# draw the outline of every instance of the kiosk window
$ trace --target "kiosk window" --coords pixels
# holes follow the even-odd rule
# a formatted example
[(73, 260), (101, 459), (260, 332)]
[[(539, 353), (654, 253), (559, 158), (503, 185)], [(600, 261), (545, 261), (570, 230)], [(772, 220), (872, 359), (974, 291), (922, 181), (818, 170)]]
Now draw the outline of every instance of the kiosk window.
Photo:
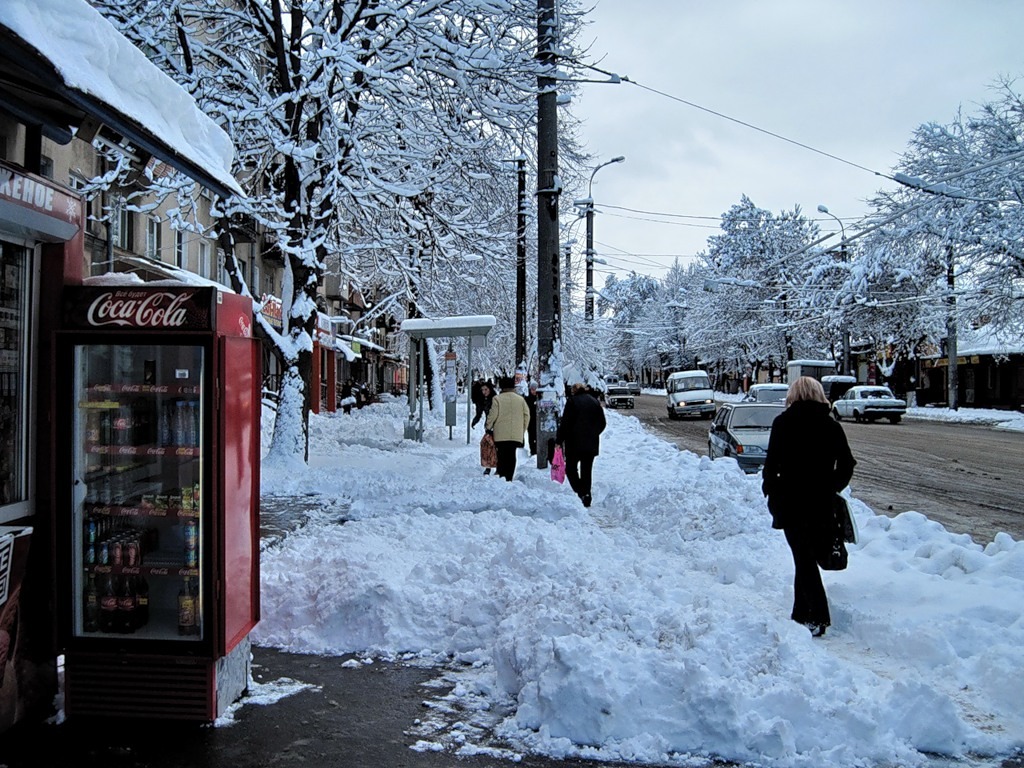
[(20, 516), (27, 511), (22, 507), (28, 498), (27, 458), (29, 433), (27, 416), (29, 411), (28, 382), (29, 363), (28, 350), (28, 333), (30, 318), (30, 253), (28, 248), (0, 240), (0, 522)]

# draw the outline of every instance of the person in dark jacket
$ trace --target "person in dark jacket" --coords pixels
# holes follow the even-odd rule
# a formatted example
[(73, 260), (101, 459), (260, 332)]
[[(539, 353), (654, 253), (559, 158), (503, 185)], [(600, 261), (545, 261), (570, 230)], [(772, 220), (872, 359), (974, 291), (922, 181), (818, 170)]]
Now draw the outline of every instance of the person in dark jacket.
[(580, 498), (585, 507), (590, 507), (592, 500), (592, 471), (595, 458), (599, 455), (600, 435), (606, 427), (606, 420), (603, 407), (583, 384), (573, 384), (572, 394), (567, 401), (556, 434), (555, 443), (562, 446), (566, 464), (566, 475), (573, 490)]
[(773, 422), (762, 477), (762, 490), (767, 498), (773, 528), (783, 530), (794, 560), (794, 601), (791, 618), (807, 626), (815, 637), (822, 636), (830, 623), (829, 606), (815, 555), (829, 535), (834, 496), (849, 484), (856, 463), (841, 425), (831, 416), (829, 403), (819, 381), (811, 377), (801, 377), (790, 384), (786, 402), (787, 408)]
[(495, 395), (493, 384), (489, 380), (485, 381), (481, 379), (474, 383), (471, 394), (472, 401), (475, 406), (475, 414), (470, 426), (475, 427), (482, 417), (485, 419), (490, 410), (491, 404)]
[(528, 393), (525, 398), (529, 409), (530, 417), (530, 421), (528, 429), (528, 439), (530, 455), (535, 456), (537, 452), (537, 410), (538, 386), (536, 382), (530, 382), (528, 388)]

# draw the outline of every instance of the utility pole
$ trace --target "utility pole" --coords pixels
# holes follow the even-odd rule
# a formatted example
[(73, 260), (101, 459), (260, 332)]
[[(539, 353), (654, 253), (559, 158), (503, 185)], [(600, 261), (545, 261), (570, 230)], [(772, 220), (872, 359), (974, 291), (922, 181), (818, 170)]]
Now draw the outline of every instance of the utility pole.
[(538, 49), (536, 57), (539, 65), (537, 106), (538, 110), (538, 182), (537, 197), (538, 257), (538, 374), (537, 435), (538, 439), (537, 468), (542, 469), (548, 466), (548, 444), (557, 431), (562, 380), (560, 367), (555, 371), (556, 347), (561, 343), (558, 223), (558, 205), (561, 185), (558, 174), (558, 159), (557, 92), (552, 75), (555, 71), (558, 30), (555, 14), (555, 0), (537, 0)]
[(948, 365), (947, 369), (948, 407), (952, 410), (957, 411), (959, 406), (958, 397), (958, 348), (955, 285), (955, 268), (954, 251), (952, 245), (946, 245), (947, 289), (948, 293), (946, 298), (947, 310), (946, 329), (947, 333), (947, 357)]
[(515, 342), (516, 366), (525, 365), (526, 359), (526, 206), (526, 158), (521, 156), (516, 160), (518, 181), (517, 213), (516, 262), (516, 338)]

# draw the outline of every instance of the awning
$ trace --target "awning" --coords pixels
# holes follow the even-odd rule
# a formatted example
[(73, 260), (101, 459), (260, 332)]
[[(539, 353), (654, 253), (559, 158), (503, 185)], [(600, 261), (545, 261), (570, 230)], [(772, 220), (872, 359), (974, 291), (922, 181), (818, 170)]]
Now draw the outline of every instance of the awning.
[(244, 193), (230, 172), (235, 151), (227, 134), (197, 106), (191, 95), (164, 73), (84, 0), (1, 0), (0, 5), (0, 108), (28, 125), (38, 127), (44, 136), (65, 145), (76, 135), (88, 141), (96, 137), (120, 147), (131, 146), (165, 162), (222, 197)]

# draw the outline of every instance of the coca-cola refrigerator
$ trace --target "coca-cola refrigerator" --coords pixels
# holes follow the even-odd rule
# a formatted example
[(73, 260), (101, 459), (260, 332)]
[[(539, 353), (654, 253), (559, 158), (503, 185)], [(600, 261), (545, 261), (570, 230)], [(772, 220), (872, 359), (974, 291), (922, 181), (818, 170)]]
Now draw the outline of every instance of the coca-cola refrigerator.
[(68, 717), (124, 717), (212, 721), (245, 691), (250, 677), (250, 631), (259, 620), (259, 493), (261, 356), (252, 332), (252, 300), (209, 287), (162, 283), (127, 287), (112, 285), (68, 286), (64, 293), (62, 327), (56, 338), (58, 417), (68, 436), (54, 462), (59, 503), (56, 523), (58, 626), (65, 655), (65, 712)]

